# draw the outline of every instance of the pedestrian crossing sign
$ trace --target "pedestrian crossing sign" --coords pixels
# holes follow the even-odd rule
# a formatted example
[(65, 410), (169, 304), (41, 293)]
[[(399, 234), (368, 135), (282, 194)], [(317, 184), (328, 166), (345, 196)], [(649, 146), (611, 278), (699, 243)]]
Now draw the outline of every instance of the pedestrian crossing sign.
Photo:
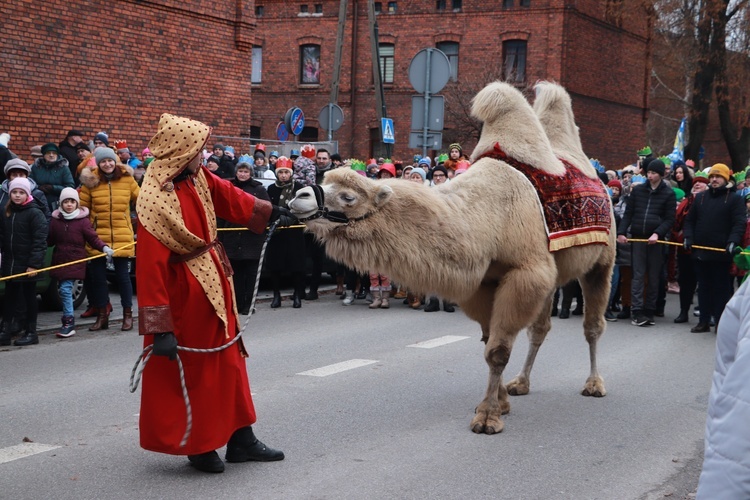
[(385, 118), (381, 118), (382, 143), (393, 144), (395, 143), (395, 137), (393, 123), (393, 119)]

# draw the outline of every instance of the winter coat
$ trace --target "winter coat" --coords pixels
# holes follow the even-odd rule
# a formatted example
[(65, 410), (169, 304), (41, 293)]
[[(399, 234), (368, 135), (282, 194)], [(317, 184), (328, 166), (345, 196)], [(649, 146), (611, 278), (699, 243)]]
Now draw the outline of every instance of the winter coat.
[(709, 400), (705, 436), (705, 455), (696, 498), (700, 500), (730, 500), (750, 498), (750, 411), (750, 316), (750, 281), (746, 281), (738, 290), (726, 306), (719, 322), (716, 340), (716, 355)]
[(219, 168), (214, 173), (220, 177), (229, 180), (233, 180), (235, 177), (237, 159), (233, 159), (225, 154), (221, 156)]
[[(63, 156), (59, 156), (57, 160), (51, 164), (48, 164), (43, 157), (36, 160), (32, 166), (29, 177), (35, 181), (45, 195), (50, 211), (54, 210), (59, 205), (59, 196), (63, 188), (68, 187), (74, 187), (74, 181), (67, 160)], [(47, 185), (51, 186), (48, 192), (44, 191), (41, 187)]]
[[(11, 204), (8, 208), (11, 215), (6, 215), (6, 209), (2, 210), (2, 224), (0, 224), (0, 233), (2, 244), (2, 256), (0, 268), (3, 276), (25, 273), (29, 267), (37, 269), (43, 269), (47, 245), (48, 223), (43, 213), (37, 204), (32, 201), (23, 205)], [(41, 278), (38, 274), (35, 278), (30, 276), (16, 279), (20, 281), (35, 281)]]
[[(81, 207), (78, 215), (75, 219), (65, 220), (59, 208), (53, 212), (49, 227), (49, 233), (47, 237), (47, 244), (54, 247), (52, 262), (53, 266), (87, 258), (86, 247), (87, 243), (101, 252), (105, 244), (97, 235), (93, 228), (89, 219), (89, 208)], [(73, 279), (85, 279), (86, 263), (82, 262), (50, 271), (50, 275), (58, 280)]]
[[(256, 234), (246, 229), (246, 225), (238, 225), (230, 223), (222, 219), (218, 219), (218, 227), (223, 228), (244, 228), (245, 230), (219, 231), (219, 238), (224, 246), (227, 255), (230, 260), (259, 260), (262, 247), (265, 240), (265, 234)], [(231, 183), (243, 191), (252, 195), (259, 199), (270, 201), (268, 194), (262, 183), (251, 179), (245, 182), (241, 182), (235, 179)]]
[[(36, 182), (32, 179), (29, 178), (33, 200), (37, 204), (44, 214), (47, 221), (49, 222), (51, 218), (51, 213), (44, 193), (38, 189)], [(4, 210), (10, 200), (8, 188), (10, 181), (6, 179), (0, 185), (0, 211)]]
[(10, 159), (17, 158), (17, 156), (10, 150), (6, 147), (0, 145), (0, 179), (5, 180), (4, 168), (7, 163)]
[[(741, 245), (745, 230), (746, 220), (746, 210), (743, 198), (736, 193), (731, 185), (715, 189), (711, 187), (706, 191), (697, 194), (686, 218), (683, 230), (685, 238), (693, 245), (697, 245), (723, 249), (731, 242), (737, 246)], [(704, 261), (720, 261), (727, 262), (731, 260), (732, 256), (725, 252), (718, 252), (706, 250), (693, 249), (692, 254), (693, 258)]]
[[(265, 268), (272, 272), (283, 274), (288, 274), (300, 272), (304, 272), (306, 259), (304, 231), (302, 228), (279, 228), (270, 240), (267, 248)], [(282, 189), (275, 184), (268, 186), (268, 192), (272, 204), (278, 206), (282, 204), (280, 198)], [(304, 187), (302, 183), (295, 181), (293, 190), (295, 194)]]
[(76, 174), (75, 170), (80, 161), (78, 157), (78, 153), (74, 145), (72, 147), (66, 139), (59, 143), (58, 147), (60, 151), (61, 156), (68, 160), (68, 167), (71, 171), (71, 175), (75, 180)]
[(316, 175), (317, 171), (315, 163), (309, 158), (301, 156), (294, 160), (293, 169), (293, 180), (300, 183), (304, 186), (316, 185)]
[[(134, 232), (131, 219), (131, 203), (136, 202), (140, 189), (132, 175), (133, 168), (118, 163), (116, 167), (120, 169), (120, 177), (112, 180), (102, 180), (99, 170), (86, 167), (81, 171), (80, 179), (82, 184), (80, 194), (80, 206), (87, 207), (90, 211), (90, 220), (99, 238), (116, 251), (114, 257), (131, 257), (135, 255), (134, 244), (121, 250), (120, 247), (134, 242)], [(88, 256), (99, 255), (99, 251), (87, 246)]]
[(655, 232), (662, 241), (669, 235), (675, 219), (676, 199), (674, 191), (666, 182), (662, 181), (655, 190), (651, 188), (649, 182), (638, 184), (633, 187), (630, 194), (622, 221), (618, 230), (618, 235), (627, 235), (629, 231), (633, 238), (640, 239), (648, 238)]
[[(615, 264), (619, 266), (626, 266), (628, 267), (632, 265), (632, 243), (622, 243), (616, 242), (616, 257)], [(622, 220), (624, 214), (627, 206), (628, 196), (620, 196), (616, 203), (613, 199), (613, 208), (616, 224), (616, 229), (620, 227)]]

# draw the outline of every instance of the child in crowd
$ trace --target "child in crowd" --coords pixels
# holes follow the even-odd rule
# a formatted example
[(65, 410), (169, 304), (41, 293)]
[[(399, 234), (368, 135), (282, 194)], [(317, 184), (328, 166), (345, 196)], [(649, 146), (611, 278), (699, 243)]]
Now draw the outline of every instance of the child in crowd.
[[(369, 306), (370, 310), (379, 308), (388, 309), (390, 305), (389, 302), (391, 290), (391, 282), (388, 276), (381, 273), (371, 271), (369, 274), (370, 284), (370, 290), (374, 297), (373, 301)], [(383, 163), (380, 168), (377, 174), (377, 179), (388, 179), (397, 177), (394, 163)]]
[(11, 335), (9, 327), (14, 311), (26, 304), (26, 325), (25, 334), (13, 343), (17, 346), (27, 346), (39, 343), (36, 330), (37, 314), (36, 282), (39, 278), (36, 271), (43, 267), (47, 244), (48, 223), (42, 211), (31, 195), (31, 185), (28, 179), (21, 176), (12, 180), (9, 185), (10, 200), (4, 208), (0, 232), (2, 260), (1, 268), (3, 277), (26, 273), (30, 274), (6, 282), (4, 309), (4, 323), (6, 327), (0, 335), (0, 345), (10, 345)]
[[(79, 206), (80, 201), (78, 192), (71, 188), (64, 188), (60, 195), (59, 208), (53, 211), (47, 242), (49, 246), (55, 246), (52, 261), (53, 266), (83, 259), (87, 256), (85, 247), (86, 243), (107, 255), (110, 259), (115, 252), (101, 240), (94, 230), (89, 218), (89, 208)], [(75, 334), (75, 325), (73, 313), (73, 303), (72, 292), (74, 281), (84, 279), (86, 272), (86, 262), (81, 262), (76, 264), (63, 267), (50, 271), (50, 275), (58, 280), (58, 292), (62, 305), (62, 325), (61, 330), (55, 334), (61, 338), (67, 338)]]

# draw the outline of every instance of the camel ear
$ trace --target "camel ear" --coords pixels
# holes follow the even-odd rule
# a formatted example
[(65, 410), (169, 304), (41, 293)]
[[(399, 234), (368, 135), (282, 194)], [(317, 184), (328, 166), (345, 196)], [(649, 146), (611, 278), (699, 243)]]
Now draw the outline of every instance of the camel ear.
[(376, 207), (381, 207), (389, 200), (393, 193), (392, 187), (385, 185), (379, 187), (375, 199), (375, 203)]

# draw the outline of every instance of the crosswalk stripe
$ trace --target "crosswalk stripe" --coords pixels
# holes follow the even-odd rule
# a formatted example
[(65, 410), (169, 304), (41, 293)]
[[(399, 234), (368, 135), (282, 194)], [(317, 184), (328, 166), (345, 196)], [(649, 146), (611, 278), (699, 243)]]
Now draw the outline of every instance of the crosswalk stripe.
[(376, 360), (353, 359), (350, 360), (318, 368), (298, 373), (297, 375), (313, 376), (318, 377), (323, 377), (372, 364), (379, 362)]
[(39, 443), (24, 443), (17, 445), (0, 449), (0, 464), (16, 460), (37, 454), (60, 448), (60, 446), (47, 445)]
[(430, 349), (470, 338), (471, 337), (465, 336), (455, 336), (449, 335), (409, 345), (407, 347)]

